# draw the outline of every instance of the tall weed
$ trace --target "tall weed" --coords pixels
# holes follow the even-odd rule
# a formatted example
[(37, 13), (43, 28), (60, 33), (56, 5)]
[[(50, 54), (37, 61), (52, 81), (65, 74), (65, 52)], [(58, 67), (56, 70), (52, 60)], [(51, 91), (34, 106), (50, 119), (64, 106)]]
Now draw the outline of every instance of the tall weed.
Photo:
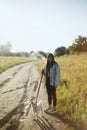
[(69, 121), (69, 122), (73, 123), (73, 127), (74, 126), (79, 130), (86, 130), (87, 128), (87, 59), (85, 55), (86, 54), (81, 54), (83, 55), (74, 55), (61, 57), (56, 59), (58, 62), (60, 66), (61, 70), (61, 81), (59, 87), (57, 89), (57, 108), (58, 112), (62, 115), (64, 119)]

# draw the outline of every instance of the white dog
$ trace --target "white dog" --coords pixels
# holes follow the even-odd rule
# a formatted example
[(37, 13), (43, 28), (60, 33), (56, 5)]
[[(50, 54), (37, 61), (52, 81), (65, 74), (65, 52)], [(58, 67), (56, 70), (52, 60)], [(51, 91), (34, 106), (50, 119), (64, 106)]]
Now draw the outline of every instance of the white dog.
[(38, 119), (38, 115), (39, 111), (41, 111), (43, 115), (42, 105), (42, 101), (40, 100), (39, 102), (33, 101), (31, 101), (31, 102), (33, 109), (34, 114), (34, 118), (35, 120), (35, 115)]

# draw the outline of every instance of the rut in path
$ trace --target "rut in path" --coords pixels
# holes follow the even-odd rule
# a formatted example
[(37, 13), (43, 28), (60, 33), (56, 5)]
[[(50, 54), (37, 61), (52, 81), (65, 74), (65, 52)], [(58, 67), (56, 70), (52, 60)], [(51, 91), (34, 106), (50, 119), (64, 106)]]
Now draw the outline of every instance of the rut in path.
[(14, 77), (18, 72), (20, 70), (23, 68), (23, 64), (22, 66), (19, 66), (16, 70), (11, 76), (7, 76), (6, 79), (5, 79), (1, 82), (0, 83), (0, 89), (2, 87), (7, 83), (13, 78), (14, 78)]
[[(15, 129), (16, 130), (20, 123), (19, 118), (20, 120), (20, 117), (25, 113), (23, 112), (25, 108), (24, 103), (25, 102), (28, 100), (27, 97), (27, 90), (30, 86), (30, 82), (31, 76), (30, 78), (31, 74), (32, 66), (31, 66), (28, 73), (29, 73), (29, 77), (27, 81), (25, 83), (24, 88), (24, 92), (22, 97), (17, 107), (15, 108), (7, 114), (1, 119), (0, 120), (0, 128), (1, 128), (7, 124), (8, 124), (8, 127), (6, 129), (8, 128), (9, 130), (11, 127), (12, 130)], [(18, 90), (16, 89), (21, 89), (22, 87), (21, 88), (17, 88), (13, 90), (7, 91), (6, 91), (2, 94), (8, 93), (14, 91)], [(36, 81), (35, 83), (37, 83)]]
[[(26, 94), (26, 89), (28, 88), (26, 87), (27, 86), (28, 81), (26, 83), (24, 87), (25, 88), (25, 90), (20, 102), (17, 107), (14, 109), (4, 117), (3, 119), (0, 120), (0, 128), (2, 127), (12, 119), (14, 121), (14, 124), (18, 126), (19, 123), (19, 119), (22, 114), (22, 111), (24, 106), (22, 106), (22, 102), (24, 102), (24, 101), (27, 96)], [(13, 122), (11, 121), (11, 125), (13, 124)], [(15, 117), (17, 118), (15, 119)], [(13, 119), (12, 118), (13, 118)], [(14, 127), (15, 128), (15, 127)], [(13, 129), (12, 129), (13, 130)]]

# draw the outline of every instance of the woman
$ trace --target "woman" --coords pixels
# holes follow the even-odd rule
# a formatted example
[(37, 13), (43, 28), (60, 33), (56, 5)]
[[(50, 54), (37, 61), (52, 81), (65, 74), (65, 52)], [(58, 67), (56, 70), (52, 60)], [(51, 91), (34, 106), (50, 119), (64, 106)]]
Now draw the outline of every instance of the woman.
[[(46, 86), (48, 97), (48, 108), (44, 111), (46, 112), (50, 110), (55, 111), (56, 109), (56, 87), (58, 86), (60, 78), (60, 69), (58, 64), (57, 63), (56, 61), (55, 63), (54, 57), (52, 53), (49, 53), (48, 57), (47, 58), (47, 63), (45, 68), (43, 69), (42, 69), (41, 73), (45, 75), (46, 80), (45, 84), (46, 82)], [(53, 102), (53, 110), (52, 107), (52, 100)]]

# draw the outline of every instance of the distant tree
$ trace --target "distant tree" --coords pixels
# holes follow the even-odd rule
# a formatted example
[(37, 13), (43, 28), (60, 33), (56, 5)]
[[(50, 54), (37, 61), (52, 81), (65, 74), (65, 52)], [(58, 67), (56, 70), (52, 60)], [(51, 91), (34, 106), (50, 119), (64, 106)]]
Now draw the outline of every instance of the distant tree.
[(69, 55), (70, 53), (70, 51), (67, 47), (66, 52), (66, 54)]
[(75, 42), (77, 45), (77, 50), (78, 52), (87, 51), (87, 37), (82, 37), (84, 36), (79, 35), (77, 39), (76, 38)]
[(71, 53), (73, 53), (78, 52), (78, 53), (82, 52), (87, 51), (87, 38), (80, 35), (79, 35), (77, 39), (76, 38), (74, 42), (71, 46), (70, 45), (68, 49), (69, 49)]
[(30, 51), (29, 55), (30, 54), (36, 53), (34, 51)]
[(39, 51), (37, 52), (45, 58), (47, 57), (47, 53), (46, 53), (42, 51)]
[(69, 53), (73, 53), (76, 52), (77, 48), (77, 44), (73, 43), (72, 45), (68, 47), (68, 50), (71, 52)]
[(67, 49), (66, 48), (62, 46), (63, 47), (57, 47), (59, 48), (55, 49), (54, 54), (56, 56), (61, 56), (67, 53)]
[(12, 56), (23, 57), (29, 57), (29, 53), (25, 52), (17, 52), (15, 53), (11, 53)]
[(7, 52), (11, 52), (11, 48), (12, 46), (10, 42), (7, 42), (6, 47)]
[(6, 44), (1, 44), (0, 47), (0, 54), (1, 56), (5, 56), (8, 55), (6, 56), (10, 55), (11, 49), (11, 43), (9, 42)]

